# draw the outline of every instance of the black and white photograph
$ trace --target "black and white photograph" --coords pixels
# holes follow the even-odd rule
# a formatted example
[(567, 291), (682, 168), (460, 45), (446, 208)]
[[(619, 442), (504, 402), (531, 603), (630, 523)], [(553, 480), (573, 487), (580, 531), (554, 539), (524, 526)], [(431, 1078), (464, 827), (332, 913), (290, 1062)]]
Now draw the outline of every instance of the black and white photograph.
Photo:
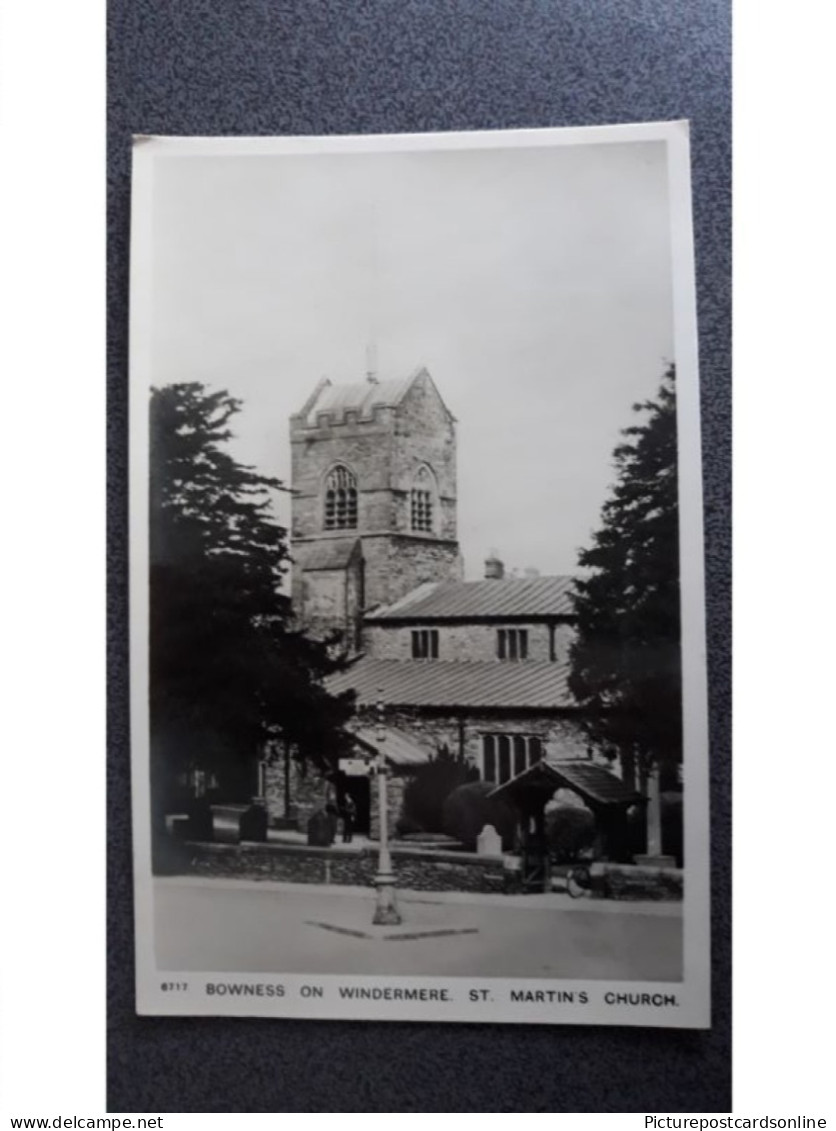
[(131, 249), (131, 734), (138, 1013), (709, 1028), (708, 757), (698, 370), (687, 122), (480, 133), (302, 138), (134, 138)]

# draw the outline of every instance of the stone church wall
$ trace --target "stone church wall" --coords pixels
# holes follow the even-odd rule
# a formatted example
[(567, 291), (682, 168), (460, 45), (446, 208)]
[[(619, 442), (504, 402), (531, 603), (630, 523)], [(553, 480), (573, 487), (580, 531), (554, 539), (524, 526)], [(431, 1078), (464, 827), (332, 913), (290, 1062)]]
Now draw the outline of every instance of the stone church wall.
[(333, 787), (313, 768), (303, 768), (294, 760), (290, 759), (290, 801), (289, 812), (285, 808), (285, 760), (280, 754), (276, 759), (268, 762), (264, 768), (264, 798), (268, 814), (268, 824), (273, 827), (286, 822), (295, 824), (304, 832), (308, 820), (315, 811), (322, 809), (334, 796)]
[(434, 712), (430, 714), (420, 709), (394, 708), (386, 712), (387, 723), (414, 735), (428, 749), (439, 750), (445, 746), (454, 756), (462, 752), (468, 761), (477, 767), (481, 767), (482, 739), (483, 734), (519, 734), (540, 737), (546, 756), (567, 760), (586, 760), (589, 756), (589, 744), (578, 720), (568, 716), (537, 715), (510, 711), (501, 713), (469, 711), (462, 714)]
[(462, 562), (456, 542), (441, 542), (422, 537), (405, 535), (388, 537), (362, 537), (365, 566), (365, 603), (367, 609), (392, 603), (426, 581), (460, 580), (462, 576)]
[[(501, 627), (525, 628), (528, 632), (528, 660), (549, 662), (551, 649), (549, 626), (541, 623), (508, 625), (492, 624), (441, 624), (389, 625), (382, 622), (369, 622), (363, 626), (363, 650), (372, 657), (381, 659), (412, 660), (412, 630), (425, 627), (437, 630), (439, 635), (439, 661), (478, 661), (517, 662), (513, 661), (498, 661), (497, 631)], [(554, 633), (555, 659), (556, 663), (566, 663), (574, 629), (569, 625), (557, 624)]]
[[(319, 413), (313, 426), (302, 416), (291, 417), (292, 489), (291, 543), (294, 562), (292, 598), (303, 623), (320, 628), (330, 602), (339, 618), (336, 588), (328, 581), (317, 582), (306, 592), (305, 560), (311, 549), (333, 538), (344, 538), (349, 531), (324, 529), (323, 499), (326, 476), (335, 465), (342, 464), (355, 476), (357, 488), (357, 526), (350, 531), (362, 539), (364, 566), (364, 605), (368, 608), (393, 602), (426, 580), (461, 579), (462, 567), (456, 537), (456, 428), (429, 376), (425, 373), (417, 377), (397, 408), (376, 406), (370, 419), (359, 418), (356, 411)], [(411, 532), (411, 492), (414, 474), (423, 463), (431, 467), (438, 489), (433, 532)]]
[(392, 488), (400, 494), (395, 512), (398, 531), (410, 531), (410, 493), (413, 475), (422, 464), (427, 463), (434, 473), (438, 490), (440, 513), (437, 517), (436, 537), (455, 541), (457, 534), (456, 495), (456, 442), (455, 425), (429, 378), (424, 375), (416, 380), (398, 409), (393, 446)]

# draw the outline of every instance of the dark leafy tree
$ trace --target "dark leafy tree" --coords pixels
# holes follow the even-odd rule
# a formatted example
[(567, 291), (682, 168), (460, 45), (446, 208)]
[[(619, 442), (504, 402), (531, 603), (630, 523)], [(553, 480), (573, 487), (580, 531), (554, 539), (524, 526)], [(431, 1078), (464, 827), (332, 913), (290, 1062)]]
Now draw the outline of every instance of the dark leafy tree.
[(470, 781), (458, 786), (449, 793), (443, 804), (443, 832), (461, 842), (466, 849), (472, 850), (476, 847), (477, 839), (485, 825), (492, 825), (501, 838), (506, 851), (513, 846), (516, 829), (516, 815), (510, 803), (503, 798), (491, 796), (496, 787), (494, 783), (483, 781)]
[(682, 741), (679, 560), (675, 370), (671, 365), (663, 377), (657, 399), (632, 406), (643, 421), (623, 430), (624, 441), (614, 451), (616, 482), (602, 512), (602, 522), (589, 547), (580, 553), (579, 564), (587, 572), (574, 584), (578, 634), (571, 655), (570, 688), (586, 710), (586, 726), (593, 741), (641, 769), (660, 767), (664, 773), (681, 761)]
[(562, 805), (546, 813), (546, 834), (551, 852), (557, 863), (569, 863), (577, 861), (583, 852), (593, 847), (596, 834), (596, 823), (594, 815), (588, 808), (572, 805)]
[(417, 767), (405, 789), (403, 800), (403, 825), (411, 831), (439, 834), (444, 832), (443, 807), (447, 797), (458, 786), (478, 778), (478, 772), (464, 756), (452, 753), (446, 744), (440, 747), (428, 762)]
[(229, 422), (240, 409), (240, 402), (225, 392), (208, 392), (201, 384), (173, 384), (152, 391), (150, 410), (150, 696), (153, 785), (158, 806), (170, 801), (177, 779), (192, 768), (215, 774), (226, 798), (247, 797), (253, 792), (252, 762), (265, 745), (278, 740), (293, 748), (294, 757), (330, 769), (347, 742), (342, 726), (352, 710), (350, 697), (331, 697), (324, 685), (325, 677), (339, 665), (327, 643), (313, 641), (293, 629), (289, 601), (280, 588), (288, 563), (286, 531), (271, 516), (271, 493), (282, 485), (237, 462), (224, 448), (231, 437)]

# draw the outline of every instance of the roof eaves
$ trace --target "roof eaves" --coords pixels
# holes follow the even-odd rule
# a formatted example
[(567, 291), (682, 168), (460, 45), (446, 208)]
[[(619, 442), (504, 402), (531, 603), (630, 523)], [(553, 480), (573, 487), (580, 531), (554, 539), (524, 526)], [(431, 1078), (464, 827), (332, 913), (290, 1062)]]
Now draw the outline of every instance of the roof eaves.
[(319, 380), (311, 393), (300, 410), (294, 415), (303, 418), (307, 418), (322, 392), (326, 387), (330, 387), (332, 383), (327, 376), (323, 376)]

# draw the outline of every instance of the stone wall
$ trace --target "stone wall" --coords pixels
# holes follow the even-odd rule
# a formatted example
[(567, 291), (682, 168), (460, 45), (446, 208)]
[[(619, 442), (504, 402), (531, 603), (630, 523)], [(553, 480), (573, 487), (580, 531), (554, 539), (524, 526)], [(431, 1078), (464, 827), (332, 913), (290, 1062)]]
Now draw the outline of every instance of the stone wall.
[(415, 473), (424, 462), (429, 465), (436, 480), (439, 514), (435, 516), (435, 532), (438, 537), (453, 540), (457, 539), (457, 523), (456, 506), (457, 492), (456, 441), (455, 424), (428, 374), (424, 373), (413, 382), (396, 415), (393, 448), (392, 488), (400, 493), (399, 505), (395, 508), (396, 529), (409, 532), (411, 519), (409, 493)]
[(684, 874), (682, 869), (621, 864), (601, 863), (593, 866), (593, 891), (601, 897), (623, 900), (652, 900), (656, 901), (681, 900), (683, 896)]
[[(387, 783), (387, 802), (388, 832), (390, 837), (394, 836), (397, 823), (403, 809), (403, 798), (405, 790), (410, 779), (409, 772), (390, 770)], [(371, 810), (370, 837), (375, 840), (379, 839), (380, 831), (379, 784), (376, 777), (371, 777)]]
[(292, 598), (295, 615), (310, 633), (316, 636), (325, 636), (336, 628), (341, 634), (345, 646), (349, 651), (358, 648), (360, 643), (360, 626), (364, 600), (363, 587), (364, 562), (358, 540), (356, 550), (346, 566), (332, 569), (307, 569), (308, 551), (319, 546), (317, 542), (297, 543), (294, 548)]
[[(552, 716), (522, 712), (516, 713), (466, 712), (461, 715), (436, 712), (430, 714), (421, 709), (393, 708), (387, 711), (387, 723), (414, 735), (420, 744), (434, 751), (445, 745), (455, 755), (462, 753), (474, 765), (481, 767), (482, 737), (486, 733), (535, 735), (540, 738), (546, 756), (567, 760), (588, 759), (588, 742), (578, 720), (568, 715)], [(369, 710), (368, 717), (371, 722), (375, 713)]]
[[(393, 708), (387, 712), (387, 723), (412, 735), (418, 744), (435, 753), (446, 747), (455, 757), (463, 753), (467, 761), (481, 772), (483, 734), (534, 735), (540, 738), (545, 756), (565, 760), (588, 760), (590, 747), (578, 721), (570, 716), (549, 716), (521, 713), (517, 714), (469, 713), (463, 716)], [(335, 799), (335, 788), (311, 767), (307, 771), (291, 758), (290, 765), (290, 812), (285, 813), (285, 761), (280, 750), (264, 767), (264, 797), (270, 825), (275, 828), (289, 820), (304, 832), (310, 815)], [(413, 771), (408, 767), (391, 766), (387, 788), (389, 827), (392, 833), (402, 812), (403, 795)], [(371, 797), (371, 838), (379, 837), (378, 802), (378, 784), (373, 776), (370, 781)], [(618, 768), (594, 753), (593, 760), (617, 773)], [(377, 721), (374, 712), (360, 710), (359, 717), (373, 723)]]
[(295, 418), (291, 423), (292, 486), (293, 490), (291, 538), (319, 537), (324, 531), (323, 494), (325, 477), (335, 464), (342, 463), (356, 476), (358, 491), (358, 530), (389, 529), (391, 524), (388, 507), (394, 427), (394, 410), (377, 408), (371, 419), (359, 421), (351, 412), (338, 421), (322, 413), (314, 427), (302, 424)]
[(367, 608), (390, 604), (426, 581), (462, 580), (463, 565), (457, 541), (451, 540), (444, 541), (427, 534), (393, 534), (385, 536), (361, 534), (364, 560), (365, 602)]
[(428, 624), (403, 625), (380, 622), (366, 622), (362, 630), (363, 650), (372, 657), (381, 659), (412, 660), (411, 635), (414, 628), (429, 627), (439, 632), (439, 661), (491, 661), (514, 663), (525, 661), (499, 661), (497, 634), (500, 627), (525, 628), (528, 632), (528, 659), (547, 662), (553, 658), (558, 665), (568, 663), (569, 648), (575, 632), (570, 624), (523, 623), (508, 625), (499, 623), (465, 624)]
[[(369, 418), (360, 418), (355, 411), (319, 413), (313, 426), (302, 415), (291, 418), (292, 490), (291, 549), (298, 566), (293, 570), (293, 599), (298, 611), (302, 603), (301, 577), (307, 548), (331, 537), (345, 537), (347, 532), (324, 530), (323, 497), (325, 477), (336, 464), (344, 464), (356, 478), (358, 494), (357, 535), (363, 538), (365, 605), (369, 607), (392, 602), (424, 581), (461, 577), (462, 572), (456, 537), (456, 426), (425, 370), (414, 382), (397, 408), (376, 407)], [(438, 491), (433, 533), (417, 534), (410, 531), (410, 493), (414, 474), (423, 463), (431, 467)]]
[(322, 809), (334, 796), (334, 788), (315, 769), (302, 767), (298, 762), (290, 759), (290, 810), (285, 812), (285, 759), (280, 751), (275, 759), (268, 761), (264, 768), (264, 799), (268, 814), (268, 823), (272, 827), (292, 821), (302, 830), (306, 828), (309, 817), (316, 811)]
[[(372, 886), (377, 866), (377, 850), (369, 847), (332, 849), (290, 845), (266, 844), (223, 845), (198, 843), (186, 843), (178, 870), (184, 874), (299, 883)], [(502, 891), (504, 881), (504, 871), (501, 858), (482, 857), (469, 853), (439, 852), (394, 847), (391, 852), (397, 886), (406, 891), (466, 891), (479, 892)]]

